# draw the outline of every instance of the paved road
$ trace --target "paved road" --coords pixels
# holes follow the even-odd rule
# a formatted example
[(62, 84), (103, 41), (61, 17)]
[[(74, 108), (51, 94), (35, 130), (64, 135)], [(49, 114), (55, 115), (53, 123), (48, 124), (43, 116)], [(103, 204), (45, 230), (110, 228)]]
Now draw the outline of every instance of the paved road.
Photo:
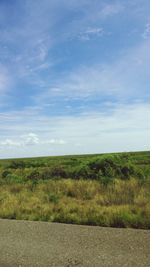
[(83, 267), (134, 267), (150, 267), (150, 231), (146, 230), (118, 229), (84, 226), (69, 225), (52, 223), (19, 221), (0, 220), (0, 267)]

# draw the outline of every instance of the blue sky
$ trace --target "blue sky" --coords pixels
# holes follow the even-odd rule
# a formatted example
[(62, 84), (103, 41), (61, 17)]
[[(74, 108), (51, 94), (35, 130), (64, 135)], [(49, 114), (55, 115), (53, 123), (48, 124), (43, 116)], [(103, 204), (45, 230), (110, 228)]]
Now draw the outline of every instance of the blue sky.
[(150, 145), (150, 44), (150, 0), (117, 1), (93, 0), (41, 0), (30, 0), (18, 1), (0, 0), (0, 154), (0, 158), (51, 155), (110, 152), (119, 151), (150, 150)]

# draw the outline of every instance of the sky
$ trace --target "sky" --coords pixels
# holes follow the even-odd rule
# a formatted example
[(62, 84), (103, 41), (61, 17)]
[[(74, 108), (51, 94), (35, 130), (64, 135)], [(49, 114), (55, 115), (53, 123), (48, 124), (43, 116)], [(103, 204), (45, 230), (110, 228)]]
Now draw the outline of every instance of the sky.
[(13, 0), (0, 0), (0, 158), (22, 157), (73, 154), (102, 153), (122, 151), (129, 151), (150, 150), (150, 0), (144, 0), (68, 0)]

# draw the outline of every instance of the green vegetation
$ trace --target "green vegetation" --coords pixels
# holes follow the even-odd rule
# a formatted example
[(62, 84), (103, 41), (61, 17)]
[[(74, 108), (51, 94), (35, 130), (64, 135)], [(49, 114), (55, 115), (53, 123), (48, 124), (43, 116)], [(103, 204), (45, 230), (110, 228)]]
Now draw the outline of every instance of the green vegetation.
[(3, 218), (33, 220), (82, 224), (118, 227), (128, 227), (150, 229), (150, 152), (138, 152), (136, 153), (121, 153), (101, 155), (92, 155), (53, 157), (7, 160), (0, 160), (0, 217)]

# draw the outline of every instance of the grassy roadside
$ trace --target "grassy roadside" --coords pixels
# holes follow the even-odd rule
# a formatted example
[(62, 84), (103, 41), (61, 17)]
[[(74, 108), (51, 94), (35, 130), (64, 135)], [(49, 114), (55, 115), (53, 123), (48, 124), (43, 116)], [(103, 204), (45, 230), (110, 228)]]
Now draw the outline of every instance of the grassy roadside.
[(104, 155), (88, 156), (33, 159), (4, 161), (0, 161), (0, 218), (38, 220), (44, 221), (70, 223), (92, 225), (119, 227), (128, 227), (150, 229), (150, 178), (149, 174), (150, 168), (150, 153), (146, 152), (140, 153), (134, 153), (123, 155)]

